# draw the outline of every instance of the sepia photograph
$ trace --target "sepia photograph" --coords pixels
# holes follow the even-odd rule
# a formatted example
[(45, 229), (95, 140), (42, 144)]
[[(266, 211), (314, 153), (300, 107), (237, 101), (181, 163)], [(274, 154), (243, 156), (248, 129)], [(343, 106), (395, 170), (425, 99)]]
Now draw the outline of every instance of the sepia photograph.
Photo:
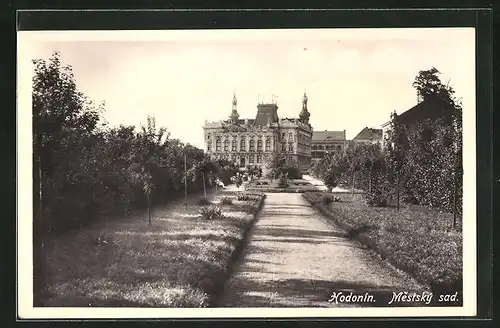
[(474, 316), (476, 309), (476, 115), (475, 30), (471, 28), (326, 28), (322, 29), (171, 30), (141, 31), (18, 31), (18, 89), (19, 169), (24, 173), (19, 180), (18, 257), (18, 305), (21, 318), (247, 317)]

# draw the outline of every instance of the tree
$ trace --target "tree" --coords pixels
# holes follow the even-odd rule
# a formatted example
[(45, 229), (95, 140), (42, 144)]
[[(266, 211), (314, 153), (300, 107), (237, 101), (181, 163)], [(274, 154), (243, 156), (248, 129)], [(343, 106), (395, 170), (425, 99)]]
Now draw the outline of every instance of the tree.
[(400, 180), (406, 161), (406, 153), (408, 149), (408, 141), (406, 127), (398, 121), (398, 116), (395, 112), (391, 114), (390, 129), (389, 127), (386, 141), (386, 149), (388, 157), (388, 162), (390, 170), (395, 174), (395, 178), (393, 175), (389, 175), (390, 182), (395, 183), (396, 185), (397, 209), (399, 212), (400, 204)]
[(206, 176), (219, 172), (219, 169), (216, 164), (207, 157), (205, 157), (201, 160), (198, 160), (194, 165), (192, 169), (192, 173), (191, 174), (193, 181), (195, 181), (201, 178), (203, 186), (204, 195), (206, 198)]
[(333, 165), (329, 165), (326, 169), (323, 175), (323, 181), (326, 187), (327, 187), (330, 193), (338, 184), (338, 176), (339, 176), (338, 172), (338, 168)]
[[(86, 145), (93, 134), (99, 121), (99, 112), (104, 108), (96, 106), (77, 90), (73, 73), (71, 67), (61, 65), (59, 52), (54, 52), (49, 60), (38, 59), (33, 61), (34, 67), (34, 74), (32, 82), (33, 129), (34, 179), (34, 199), (38, 199), (34, 207), (34, 285), (35, 301), (39, 303), (40, 295), (45, 289), (45, 245), (47, 234), (53, 225), (51, 220), (46, 220), (47, 214), (55, 209), (57, 195), (62, 195), (68, 185), (83, 179), (82, 175), (77, 173), (80, 166), (79, 160), (83, 154), (88, 154), (88, 148), (79, 146)], [(93, 180), (92, 171), (83, 178)]]
[(290, 159), (285, 153), (279, 152), (274, 152), (268, 159), (266, 164), (267, 174), (269, 178), (274, 179), (278, 179), (282, 174), (287, 174), (288, 178), (293, 179), (299, 179), (302, 177), (300, 169), (296, 162)]

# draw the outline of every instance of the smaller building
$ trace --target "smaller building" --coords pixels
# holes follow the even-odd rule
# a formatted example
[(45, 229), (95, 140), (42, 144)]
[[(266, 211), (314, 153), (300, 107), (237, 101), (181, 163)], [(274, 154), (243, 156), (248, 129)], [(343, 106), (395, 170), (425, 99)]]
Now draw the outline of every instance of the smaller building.
[(383, 139), (383, 130), (381, 129), (377, 129), (366, 127), (360, 131), (353, 140), (353, 145), (360, 144), (376, 144), (382, 147)]
[[(396, 116), (397, 121), (404, 125), (409, 132), (414, 129), (418, 123), (426, 119), (435, 120), (441, 118), (450, 118), (454, 110), (453, 106), (450, 104), (437, 97), (432, 97), (420, 102), (411, 108)], [(382, 125), (382, 137), (384, 140), (390, 127), (390, 120)]]
[(324, 131), (313, 131), (311, 143), (311, 161), (319, 161), (325, 157), (329, 153), (336, 152), (340, 152), (344, 151), (347, 145), (346, 134), (346, 130), (340, 131), (330, 131), (326, 130)]

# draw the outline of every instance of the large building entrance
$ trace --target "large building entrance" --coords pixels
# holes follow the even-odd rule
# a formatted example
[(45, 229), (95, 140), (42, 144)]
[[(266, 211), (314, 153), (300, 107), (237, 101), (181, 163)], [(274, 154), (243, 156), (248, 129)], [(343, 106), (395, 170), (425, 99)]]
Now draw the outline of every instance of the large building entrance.
[(245, 161), (245, 157), (243, 156), (241, 156), (240, 159), (240, 167), (245, 167), (246, 165)]

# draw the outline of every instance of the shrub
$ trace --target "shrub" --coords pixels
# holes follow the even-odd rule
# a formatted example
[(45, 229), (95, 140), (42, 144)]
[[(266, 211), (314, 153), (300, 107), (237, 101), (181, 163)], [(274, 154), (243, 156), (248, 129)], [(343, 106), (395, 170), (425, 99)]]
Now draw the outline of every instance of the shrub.
[(249, 195), (247, 194), (242, 193), (238, 193), (237, 196), (237, 200), (240, 201), (246, 201), (250, 199)]
[(198, 200), (198, 204), (203, 206), (211, 204), (211, 202), (206, 199), (208, 198), (204, 197), (200, 197), (199, 202)]
[(232, 205), (233, 203), (233, 199), (229, 197), (223, 197), (221, 200), (221, 204), (224, 205)]
[(281, 188), (285, 188), (289, 187), (289, 183), (286, 174), (281, 174), (278, 183), (278, 187)]
[(373, 193), (373, 192), (370, 194), (366, 194), (366, 203), (371, 206), (378, 207), (383, 207), (387, 206), (388, 202), (387, 197), (386, 197), (379, 192)]
[(334, 200), (332, 196), (330, 195), (324, 195), (323, 194), (322, 199), (323, 204), (327, 205), (331, 204)]
[(284, 172), (287, 174), (290, 179), (300, 179), (302, 178), (302, 174), (300, 168), (297, 166), (293, 164), (289, 164), (291, 165), (284, 168)]
[(209, 206), (211, 207), (207, 207), (200, 209), (200, 215), (202, 219), (207, 220), (211, 220), (222, 219), (223, 217), (222, 211), (220, 207), (216, 206)]
[(384, 207), (388, 205), (388, 201), (390, 196), (390, 187), (386, 181), (383, 176), (378, 176), (374, 179), (376, 183), (372, 185), (371, 192), (365, 194), (366, 203), (371, 206), (378, 207)]
[(238, 188), (242, 185), (243, 181), (243, 174), (242, 174), (238, 172), (232, 178), (231, 176), (231, 180), (236, 186)]
[(269, 183), (270, 182), (264, 181), (260, 184), (265, 185), (269, 185)]
[(261, 185), (261, 182), (258, 181), (254, 184), (258, 185)]

